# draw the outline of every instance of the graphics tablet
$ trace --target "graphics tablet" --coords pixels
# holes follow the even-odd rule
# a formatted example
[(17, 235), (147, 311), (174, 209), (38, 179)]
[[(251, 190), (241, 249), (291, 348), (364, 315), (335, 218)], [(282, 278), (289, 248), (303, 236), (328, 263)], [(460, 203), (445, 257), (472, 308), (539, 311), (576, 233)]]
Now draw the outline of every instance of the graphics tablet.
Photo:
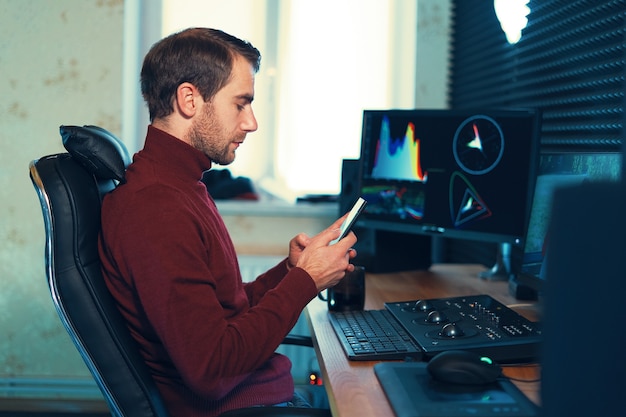
[(433, 380), (426, 370), (426, 363), (396, 362), (383, 362), (375, 365), (374, 370), (394, 412), (397, 417), (456, 417), (471, 416), (532, 417), (539, 416), (539, 408), (532, 402), (512, 383), (504, 378), (492, 384), (482, 385), (463, 385), (444, 383)]

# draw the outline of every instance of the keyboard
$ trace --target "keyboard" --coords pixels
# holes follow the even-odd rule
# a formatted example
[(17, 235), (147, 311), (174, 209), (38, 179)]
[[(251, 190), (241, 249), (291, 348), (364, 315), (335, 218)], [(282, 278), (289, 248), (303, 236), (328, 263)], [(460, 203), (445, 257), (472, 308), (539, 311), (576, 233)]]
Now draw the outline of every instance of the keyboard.
[(360, 310), (362, 311), (329, 312), (330, 323), (338, 337), (349, 360), (360, 360), (364, 361), (375, 360), (403, 360), (409, 358), (421, 361), (423, 354), (422, 350), (391, 314), (388, 310)]
[(501, 363), (516, 363), (534, 361), (538, 359), (542, 335), (540, 323), (531, 322), (486, 294), (468, 296), (386, 303), (384, 310), (367, 310), (344, 312), (329, 312), (329, 320), (349, 360), (428, 360), (440, 352), (453, 349), (472, 351)]

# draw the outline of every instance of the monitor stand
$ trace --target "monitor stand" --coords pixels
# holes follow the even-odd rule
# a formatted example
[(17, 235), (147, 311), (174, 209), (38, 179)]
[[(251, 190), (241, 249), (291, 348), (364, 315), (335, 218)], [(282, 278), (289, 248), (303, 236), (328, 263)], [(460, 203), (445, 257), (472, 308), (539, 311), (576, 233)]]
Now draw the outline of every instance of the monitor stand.
[(498, 247), (496, 262), (490, 270), (479, 272), (479, 277), (483, 279), (495, 281), (508, 281), (513, 274), (512, 265), (512, 245), (509, 243), (500, 243)]
[(498, 247), (496, 262), (491, 269), (479, 273), (480, 278), (493, 281), (509, 281), (509, 293), (519, 300), (538, 300), (538, 291), (526, 284), (519, 281), (516, 271), (520, 268), (513, 268), (513, 258), (512, 245), (509, 243), (501, 243)]

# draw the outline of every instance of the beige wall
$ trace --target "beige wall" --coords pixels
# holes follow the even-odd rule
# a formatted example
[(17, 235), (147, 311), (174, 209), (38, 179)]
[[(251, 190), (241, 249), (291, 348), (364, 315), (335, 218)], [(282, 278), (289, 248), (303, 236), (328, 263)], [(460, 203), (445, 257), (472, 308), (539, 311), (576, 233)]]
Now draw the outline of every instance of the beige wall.
[(63, 151), (58, 130), (60, 124), (97, 124), (119, 134), (121, 122), (121, 69), (123, 25), (123, 0), (0, 0), (0, 312), (0, 378), (48, 376), (79, 377), (89, 375), (61, 325), (54, 309), (47, 289), (43, 259), (44, 243), (43, 222), (39, 203), (28, 176), (28, 165), (31, 160), (43, 155)]

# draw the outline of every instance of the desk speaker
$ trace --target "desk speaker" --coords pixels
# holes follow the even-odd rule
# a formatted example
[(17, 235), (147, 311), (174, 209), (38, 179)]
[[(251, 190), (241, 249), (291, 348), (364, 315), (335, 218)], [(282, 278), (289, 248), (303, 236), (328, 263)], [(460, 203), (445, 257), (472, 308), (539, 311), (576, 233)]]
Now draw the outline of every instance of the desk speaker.
[(377, 273), (385, 273), (415, 270), (426, 270), (432, 265), (432, 238), (428, 236), (367, 228), (358, 227), (353, 229), (358, 239), (355, 249), (357, 250), (357, 256), (353, 263), (364, 266), (368, 272)]
[(348, 159), (344, 159), (342, 163), (341, 180), (341, 184), (339, 200), (339, 217), (349, 211), (360, 195), (360, 187), (361, 167), (360, 160)]
[(624, 326), (626, 315), (624, 304), (626, 297), (624, 278), (626, 274), (626, 189), (622, 183), (594, 183), (555, 191), (551, 216), (545, 289), (543, 326), (544, 346), (542, 357), (542, 402), (545, 416), (615, 416), (624, 414), (624, 394), (626, 390), (626, 333)]

